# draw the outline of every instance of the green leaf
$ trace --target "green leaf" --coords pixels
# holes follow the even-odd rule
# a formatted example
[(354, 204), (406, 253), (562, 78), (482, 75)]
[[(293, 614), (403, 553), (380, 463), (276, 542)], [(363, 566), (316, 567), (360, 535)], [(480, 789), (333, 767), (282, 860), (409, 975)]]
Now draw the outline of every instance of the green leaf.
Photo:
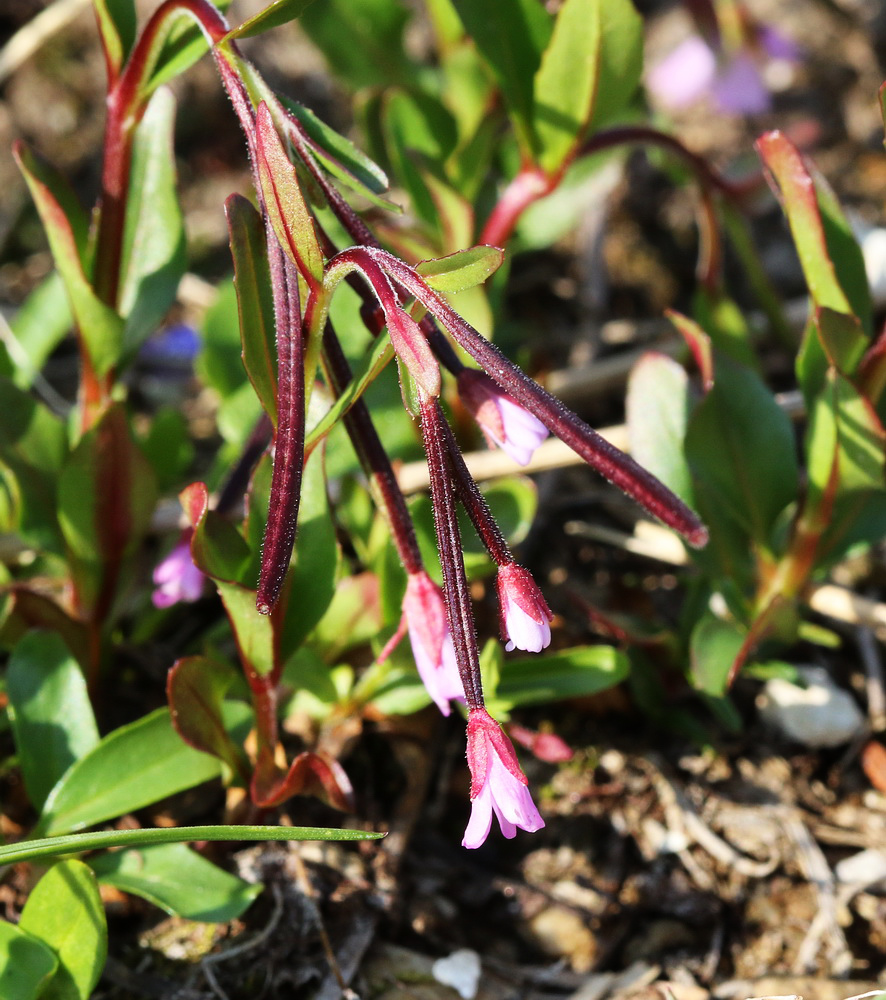
[(209, 510), (209, 493), (205, 484), (197, 481), (182, 491), (179, 498), (186, 515), (194, 531), (191, 544), (192, 557), (197, 568), (215, 580), (230, 582), (239, 581), (250, 557), (249, 546), (234, 525), (216, 512)]
[(39, 826), (41, 835), (49, 836), (80, 829), (132, 811), (218, 776), (221, 767), (217, 760), (184, 744), (174, 729), (167, 709), (159, 709), (110, 733), (89, 753), (76, 762), (54, 788), (46, 802)]
[(265, 410), (276, 428), (277, 414), (276, 402), (277, 392), (276, 336), (271, 280), (267, 256), (267, 237), (262, 217), (246, 198), (236, 194), (229, 197), (225, 204), (234, 266), (243, 360), (248, 376)]
[[(870, 404), (844, 376), (830, 369), (825, 387), (811, 413), (807, 444), (809, 472), (809, 503), (818, 506), (826, 496), (834, 495), (840, 497), (856, 491), (881, 490), (884, 486), (884, 450), (886, 446), (886, 436), (877, 416)], [(835, 460), (837, 477), (832, 480)]]
[(215, 389), (223, 399), (230, 395), (248, 380), (241, 359), (242, 348), (238, 315), (236, 290), (232, 281), (226, 281), (219, 284), (217, 298), (204, 317), (201, 333), (202, 349), (197, 361), (196, 368), (198, 376)]
[(117, 313), (98, 298), (91, 285), (86, 268), (89, 219), (65, 180), (47, 163), (20, 142), (14, 148), (14, 154), (32, 195), (45, 230), (56, 267), (65, 285), (80, 337), (98, 375), (105, 375), (118, 361), (123, 339), (123, 321)]
[(256, 165), (261, 186), (261, 191), (272, 226), (281, 246), (307, 281), (322, 282), (324, 265), (321, 251), (314, 229), (313, 218), (306, 206), (294, 166), (284, 148), (267, 105), (262, 102), (256, 114)]
[(410, 16), (404, 4), (396, 0), (324, 0), (310, 6), (303, 14), (300, 25), (324, 55), (331, 71), (346, 82), (351, 89), (407, 83), (413, 78), (414, 71), (404, 50), (403, 33)]
[(263, 890), (261, 885), (252, 885), (218, 867), (181, 843), (149, 845), (136, 849), (107, 853), (91, 860), (90, 864), (101, 883), (139, 896), (172, 914), (195, 921), (224, 923), (239, 918)]
[(40, 994), (42, 1000), (88, 1000), (103, 970), (107, 953), (107, 930), (104, 910), (94, 875), (82, 861), (70, 859), (58, 862), (44, 875), (32, 892), (22, 912), (19, 927), (45, 942), (58, 957), (58, 968), (48, 987)]
[[(544, 51), (539, 69), (535, 75), (533, 125), (540, 151), (538, 163), (547, 174), (554, 174), (574, 150), (592, 115), (598, 82), (601, 36), (601, 0), (565, 0), (557, 15), (550, 43)], [(602, 1), (604, 7), (609, 0)]]
[(532, 126), (534, 107), (533, 80), (552, 34), (552, 21), (542, 5), (535, 0), (487, 0), (483, 4), (472, 0), (454, 0), (454, 5), (466, 29), (492, 70), (513, 116), (519, 140), (524, 153), (532, 153), (537, 145)]
[(274, 668), (276, 662), (274, 629), (271, 616), (260, 614), (256, 607), (256, 591), (235, 583), (217, 582), (219, 593), (232, 626), (240, 656), (244, 664), (252, 668), (261, 676), (268, 676)]
[[(186, 6), (167, 8), (167, 18), (160, 34), (158, 48), (149, 80), (146, 81), (140, 96), (143, 98), (157, 87), (180, 75), (207, 53), (210, 43)], [(222, 13), (230, 6), (231, 0), (215, 0), (214, 6)]]
[(779, 515), (787, 505), (797, 499), (798, 473), (793, 431), (790, 421), (758, 376), (724, 355), (715, 360), (715, 382), (690, 419), (686, 437), (686, 455), (696, 483), (696, 498), (704, 494), (708, 503), (702, 516), (711, 508), (717, 509), (745, 531), (754, 541), (766, 547), (771, 544), (770, 533)]
[(99, 742), (98, 731), (81, 669), (57, 634), (34, 632), (25, 636), (17, 645), (9, 663), (7, 678), (7, 694), (9, 698), (13, 731), (23, 778), (32, 803), (39, 811), (53, 787), (73, 763), (93, 749)]
[[(108, 848), (127, 847), (154, 844), (199, 841), (303, 841), (307, 840), (328, 841), (354, 841), (379, 839), (385, 834), (351, 829), (329, 829), (325, 828), (240, 825), (222, 826), (174, 827), (103, 831), (62, 836), (18, 842), (11, 845), (0, 846), (0, 863), (9, 864)], [(9, 924), (0, 923), (0, 930)]]
[(125, 219), (120, 271), (119, 308), (125, 320), (123, 350), (129, 358), (159, 325), (175, 300), (179, 283), (186, 269), (184, 222), (177, 192), (173, 140), (176, 105), (171, 90), (162, 87), (152, 97), (135, 131)]
[(481, 245), (458, 251), (441, 258), (422, 261), (416, 265), (415, 269), (429, 286), (440, 292), (455, 292), (481, 284), (501, 266), (504, 258), (504, 252), (496, 247)]
[(332, 176), (351, 187), (374, 203), (384, 207), (393, 208), (392, 204), (377, 196), (388, 190), (389, 182), (385, 172), (353, 143), (330, 127), (305, 106), (282, 96), (278, 98), (285, 108), (297, 120), (313, 154)]
[(0, 995), (8, 1000), (37, 1000), (58, 967), (58, 961), (52, 950), (40, 940), (26, 933), (17, 926), (3, 920), (0, 924)]
[(252, 37), (296, 19), (313, 0), (275, 0), (265, 8), (230, 31), (219, 44), (225, 44), (234, 39)]
[(599, 645), (582, 647), (529, 657), (507, 660), (502, 668), (496, 699), (508, 709), (518, 705), (537, 704), (594, 694), (618, 684), (628, 676), (629, 663), (625, 653), (608, 646)]
[(302, 643), (307, 635), (322, 618), (334, 596), (340, 558), (333, 519), (328, 502), (325, 472), (325, 456), (322, 448), (316, 448), (304, 466), (299, 513), (299, 526), (292, 566), (288, 575), (283, 602), (286, 608), (280, 612), (280, 650), (284, 660)]
[(233, 679), (230, 667), (203, 656), (191, 656), (177, 660), (167, 676), (167, 692), (173, 724), (183, 740), (196, 749), (216, 757), (228, 765), (234, 774), (248, 782), (249, 768), (243, 752), (233, 741), (226, 726), (223, 709), (223, 697)]
[(306, 454), (310, 455), (316, 446), (322, 440), (361, 397), (369, 386), (394, 357), (394, 351), (388, 336), (381, 336), (372, 342), (364, 356), (354, 369), (351, 380), (345, 390), (317, 423), (311, 428), (306, 436), (305, 447)]
[(58, 271), (52, 271), (29, 295), (9, 324), (17, 344), (6, 344), (14, 366), (13, 381), (19, 389), (29, 389), (51, 353), (73, 326), (73, 318), (64, 283)]
[(632, 369), (627, 384), (626, 413), (631, 456), (656, 476), (680, 498), (691, 506), (693, 499), (691, 475), (684, 451), (684, 444), (692, 402), (688, 377), (683, 367), (666, 355), (647, 351)]
[(773, 131), (763, 135), (756, 143), (758, 151), (781, 197), (804, 273), (815, 305), (841, 313), (857, 316), (868, 335), (871, 331), (871, 300), (861, 252), (832, 192), (823, 179), (806, 164), (796, 148), (781, 132)]
[(62, 469), (58, 486), (58, 521), (71, 555), (79, 599), (84, 608), (93, 608), (97, 601), (112, 601), (120, 582), (118, 570), (122, 562), (131, 557), (147, 531), (156, 501), (156, 485), (151, 466), (132, 439), (123, 405), (114, 404), (106, 411), (97, 424), (84, 435)]
[(693, 683), (698, 689), (715, 698), (725, 695), (732, 666), (741, 651), (747, 632), (735, 623), (722, 620), (708, 613), (698, 621), (690, 636), (690, 672)]
[(643, 67), (644, 23), (632, 0), (598, 0), (602, 35), (600, 43), (598, 75), (594, 110), (588, 131), (595, 131), (614, 121), (630, 104), (639, 86)]
[(94, 7), (106, 59), (114, 73), (119, 73), (135, 41), (137, 24), (136, 12), (133, 0), (94, 0)]
[(56, 494), (60, 469), (66, 452), (66, 431), (61, 421), (29, 394), (17, 388), (7, 380), (0, 377), (0, 408), (4, 416), (0, 424), (0, 450), (5, 464), (15, 477), (21, 497), (18, 530), (25, 539), (44, 549), (60, 551), (61, 545), (56, 516)]

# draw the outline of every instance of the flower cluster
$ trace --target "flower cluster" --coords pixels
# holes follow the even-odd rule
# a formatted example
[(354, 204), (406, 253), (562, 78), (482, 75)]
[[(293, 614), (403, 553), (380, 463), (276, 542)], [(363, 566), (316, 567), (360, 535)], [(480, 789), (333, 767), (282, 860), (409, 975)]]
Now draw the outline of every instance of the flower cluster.
[[(329, 317), (330, 300), (338, 284), (345, 279), (363, 300), (361, 315), (372, 336), (387, 330), (400, 370), (404, 401), (419, 423), (427, 458), (443, 587), (435, 585), (424, 566), (410, 515), (389, 460), (363, 398), (351, 399), (341, 419), (386, 515), (407, 579), (401, 624), (391, 642), (408, 633), (419, 674), (440, 711), (448, 715), (453, 701), (465, 703), (468, 716), (467, 755), (472, 777), (472, 810), (463, 845), (474, 849), (486, 840), (494, 813), (505, 836), (543, 826), (510, 741), (485, 709), (474, 617), (465, 572), (457, 506), (462, 505), (496, 565), (501, 633), (508, 648), (537, 652), (550, 644), (552, 613), (529, 572), (517, 564), (461, 454), (440, 402), (448, 372), (454, 379), (464, 407), (473, 415), (487, 440), (525, 465), (548, 433), (557, 436), (597, 470), (694, 545), (703, 545), (707, 534), (695, 515), (653, 476), (607, 442), (526, 375), (457, 313), (426, 275), (383, 249), (331, 180), (310, 133), (263, 83), (226, 35), (221, 17), (208, 26), (216, 61), (247, 140), (267, 248), (277, 343), (276, 420), (270, 506), (256, 597), (257, 610), (270, 615), (283, 588), (294, 544), (305, 453), (305, 411), (318, 364), (330, 391), (338, 397), (352, 390), (353, 376)], [(354, 245), (338, 250), (304, 199), (293, 158), (309, 176)], [(502, 250), (477, 248), (492, 270), (502, 261)], [(239, 212), (236, 197), (229, 201), (229, 220)], [(477, 367), (465, 367), (462, 356), (470, 357)]]

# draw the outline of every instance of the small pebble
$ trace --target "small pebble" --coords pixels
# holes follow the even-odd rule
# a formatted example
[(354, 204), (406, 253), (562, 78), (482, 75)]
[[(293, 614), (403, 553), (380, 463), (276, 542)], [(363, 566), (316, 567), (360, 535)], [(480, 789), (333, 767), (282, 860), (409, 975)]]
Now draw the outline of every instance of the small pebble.
[(757, 702), (763, 721), (786, 737), (811, 748), (834, 747), (848, 742), (860, 733), (864, 725), (864, 715), (851, 695), (837, 685), (824, 668), (812, 666), (798, 666), (797, 673), (806, 686), (801, 686), (776, 678), (767, 682)]

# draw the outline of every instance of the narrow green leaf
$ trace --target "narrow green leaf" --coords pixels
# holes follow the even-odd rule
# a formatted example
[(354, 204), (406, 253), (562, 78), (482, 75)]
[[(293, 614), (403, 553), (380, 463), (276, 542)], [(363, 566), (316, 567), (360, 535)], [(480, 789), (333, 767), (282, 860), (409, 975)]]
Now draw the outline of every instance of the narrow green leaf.
[(21, 142), (14, 147), (14, 154), (32, 195), (45, 230), (56, 267), (64, 282), (78, 329), (94, 368), (99, 375), (107, 373), (118, 361), (123, 339), (123, 322), (120, 316), (97, 297), (88, 279), (85, 264), (87, 251), (88, 221), (85, 212), (63, 178), (47, 163), (38, 157)]
[(13, 730), (23, 778), (32, 803), (39, 811), (54, 786), (73, 763), (94, 748), (99, 742), (98, 731), (81, 669), (58, 635), (33, 631), (18, 643), (9, 662), (7, 677), (7, 692), (10, 703)]
[(538, 164), (548, 173), (555, 173), (574, 150), (592, 115), (598, 82), (601, 36), (601, 0), (565, 0), (557, 15), (550, 43), (545, 50), (534, 83), (533, 127), (539, 143)]
[[(177, 8), (169, 8), (165, 28), (165, 35), (160, 41), (160, 45), (150, 77), (144, 89), (143, 97), (159, 86), (182, 74), (202, 57), (209, 50), (209, 42), (190, 11), (184, 6)], [(214, 6), (222, 13), (231, 5), (231, 0), (215, 0)]]
[(524, 153), (533, 153), (536, 141), (532, 128), (534, 106), (533, 79), (541, 63), (542, 54), (548, 45), (552, 31), (552, 21), (542, 5), (535, 0), (492, 0), (479, 4), (472, 0), (454, 0), (454, 5), (464, 26), (492, 70), (514, 117), (519, 140)]
[(58, 862), (44, 875), (32, 892), (23, 909), (19, 927), (45, 942), (58, 957), (58, 968), (47, 988), (41, 994), (41, 1000), (88, 1000), (103, 970), (107, 953), (107, 930), (104, 910), (94, 875), (82, 861), (70, 859)]
[(694, 685), (700, 690), (713, 697), (722, 697), (726, 693), (731, 668), (740, 652), (747, 633), (735, 623), (721, 620), (708, 613), (695, 625), (690, 640), (690, 671)]
[(299, 532), (294, 554), (294, 561), (287, 580), (284, 598), (286, 610), (281, 612), (280, 633), (280, 652), (284, 661), (295, 650), (323, 616), (334, 595), (340, 557), (333, 520), (328, 501), (324, 449), (317, 447), (306, 462), (303, 474), (299, 512)]
[(223, 698), (233, 678), (230, 667), (203, 656), (192, 656), (177, 660), (167, 677), (167, 693), (173, 724), (184, 741), (196, 749), (217, 757), (229, 766), (235, 775), (247, 781), (249, 770), (242, 749), (235, 745), (226, 726), (223, 710)]
[(261, 676), (267, 676), (274, 668), (276, 660), (273, 624), (271, 616), (260, 614), (256, 608), (256, 591), (238, 584), (219, 581), (216, 585), (232, 626), (241, 660)]
[(323, 277), (323, 258), (313, 225), (313, 219), (304, 201), (294, 166), (287, 155), (276, 129), (269, 108), (262, 102), (256, 116), (256, 146), (257, 164), (262, 193), (272, 226), (281, 245), (306, 280), (321, 282)]
[(229, 197), (225, 204), (235, 273), (235, 283), (240, 324), (243, 362), (250, 380), (265, 410), (276, 428), (277, 414), (276, 403), (277, 385), (275, 323), (265, 228), (260, 214), (246, 198), (236, 194)]
[(500, 267), (504, 259), (504, 252), (496, 247), (481, 245), (456, 252), (441, 258), (423, 261), (417, 264), (415, 269), (433, 289), (444, 292), (456, 292), (482, 283)]
[(17, 926), (3, 920), (0, 924), (0, 996), (13, 1000), (37, 1000), (58, 967), (58, 961), (52, 950), (40, 940), (25, 932)]
[(62, 339), (72, 328), (73, 318), (64, 283), (58, 271), (53, 270), (29, 295), (9, 324), (21, 350), (6, 345), (15, 370), (11, 378), (19, 389), (29, 389), (49, 356)]
[(765, 546), (770, 544), (770, 533), (780, 513), (798, 496), (798, 471), (793, 431), (790, 421), (758, 376), (725, 356), (718, 356), (715, 362), (715, 384), (692, 414), (686, 437), (686, 455), (696, 483), (696, 498), (704, 491), (710, 506), (717, 507), (759, 543)]
[(684, 450), (684, 444), (692, 402), (688, 377), (683, 367), (666, 355), (650, 352), (644, 354), (631, 371), (627, 387), (626, 412), (631, 456), (655, 475), (679, 497), (691, 506), (693, 500), (692, 480)]
[(632, 0), (598, 0), (601, 34), (595, 105), (588, 131), (596, 131), (615, 121), (630, 104), (636, 93), (640, 83), (643, 67), (644, 26), (642, 18)]
[(594, 694), (618, 684), (628, 676), (629, 663), (625, 653), (608, 646), (600, 645), (582, 647), (546, 654), (506, 661), (502, 669), (496, 699), (509, 709), (518, 705), (537, 704)]
[(241, 38), (252, 37), (296, 19), (313, 0), (275, 0), (268, 6), (233, 29), (224, 38), (220, 44), (225, 44), (231, 40)]
[(373, 341), (363, 358), (354, 369), (352, 379), (343, 393), (316, 424), (311, 428), (306, 436), (305, 447), (306, 455), (310, 453), (361, 397), (369, 386), (394, 357), (394, 351), (387, 336), (383, 336)]
[(381, 207), (393, 207), (391, 203), (377, 197), (389, 189), (389, 181), (384, 171), (348, 139), (332, 129), (307, 107), (281, 96), (280, 101), (298, 122), (310, 145), (312, 152), (332, 176), (350, 186)]
[(135, 7), (132, 0), (94, 0), (94, 6), (105, 56), (113, 72), (119, 73), (135, 40), (137, 23)]
[(229, 582), (239, 581), (249, 559), (249, 546), (235, 526), (227, 519), (208, 508), (209, 494), (206, 484), (199, 482), (192, 484), (180, 493), (179, 499), (194, 531), (191, 544), (192, 557), (197, 568), (215, 580)]
[(194, 921), (225, 923), (240, 917), (262, 891), (262, 886), (250, 884), (218, 867), (181, 843), (150, 845), (124, 851), (110, 852), (90, 860), (90, 864), (101, 883), (141, 897), (172, 914)]
[(130, 358), (150, 334), (155, 331), (175, 300), (179, 283), (186, 269), (184, 221), (177, 193), (173, 137), (175, 118), (175, 99), (169, 89), (161, 88), (152, 97), (135, 131), (129, 189), (127, 200), (120, 274), (119, 307), (125, 321), (123, 350)]
[(781, 197), (807, 283), (816, 306), (859, 317), (866, 334), (871, 332), (871, 300), (861, 252), (832, 191), (821, 176), (806, 164), (796, 147), (780, 132), (773, 131), (763, 135), (756, 143), (758, 151)]
[[(300, 827), (219, 825), (212, 826), (156, 828), (104, 831), (58, 836), (0, 846), (0, 863), (6, 864), (110, 848), (128, 847), (164, 843), (204, 841), (233, 841), (237, 842), (268, 841), (354, 841), (379, 839), (385, 834), (358, 830)], [(8, 925), (0, 922), (0, 929)]]
[(134, 810), (218, 776), (221, 767), (217, 759), (186, 746), (173, 728), (168, 709), (158, 709), (133, 723), (119, 728), (101, 740), (97, 747), (74, 764), (54, 788), (46, 802), (39, 826), (41, 835), (50, 836), (86, 827)]

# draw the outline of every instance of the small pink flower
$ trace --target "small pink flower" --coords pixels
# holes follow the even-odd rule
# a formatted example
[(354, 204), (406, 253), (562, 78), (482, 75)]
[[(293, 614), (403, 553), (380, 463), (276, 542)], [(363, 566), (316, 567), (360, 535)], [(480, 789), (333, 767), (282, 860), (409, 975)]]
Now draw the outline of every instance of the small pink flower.
[(506, 649), (510, 651), (516, 648), (536, 653), (549, 645), (551, 638), (550, 623), (553, 616), (540, 590), (529, 572), (515, 563), (508, 563), (499, 568), (497, 582), (500, 616), (500, 628), (502, 639), (506, 641)]
[(403, 611), (418, 672), (428, 693), (444, 715), (450, 715), (450, 700), (454, 699), (464, 701), (464, 691), (457, 667), (453, 642), (448, 623), (441, 589), (433, 582), (425, 570), (409, 574), (403, 605)]
[(521, 465), (528, 465), (534, 451), (550, 433), (544, 424), (500, 389), (492, 379), (482, 371), (466, 368), (459, 373), (457, 379), (459, 393), (463, 403), (476, 420), (490, 447), (499, 446), (517, 462)]
[(204, 574), (193, 564), (189, 543), (193, 532), (189, 529), (184, 532), (180, 541), (156, 567), (153, 573), (153, 581), (157, 588), (152, 595), (152, 601), (156, 608), (166, 608), (178, 602), (193, 602), (199, 599), (203, 591)]
[(517, 827), (529, 832), (535, 832), (543, 827), (544, 823), (533, 801), (528, 788), (528, 782), (519, 765), (511, 742), (483, 707), (470, 710), (467, 729), (467, 757), (472, 777), (471, 796), (472, 810), (462, 843), (465, 848), (474, 849), (482, 845), (490, 832), (493, 812), (498, 819), (502, 834), (509, 839), (515, 836)]

